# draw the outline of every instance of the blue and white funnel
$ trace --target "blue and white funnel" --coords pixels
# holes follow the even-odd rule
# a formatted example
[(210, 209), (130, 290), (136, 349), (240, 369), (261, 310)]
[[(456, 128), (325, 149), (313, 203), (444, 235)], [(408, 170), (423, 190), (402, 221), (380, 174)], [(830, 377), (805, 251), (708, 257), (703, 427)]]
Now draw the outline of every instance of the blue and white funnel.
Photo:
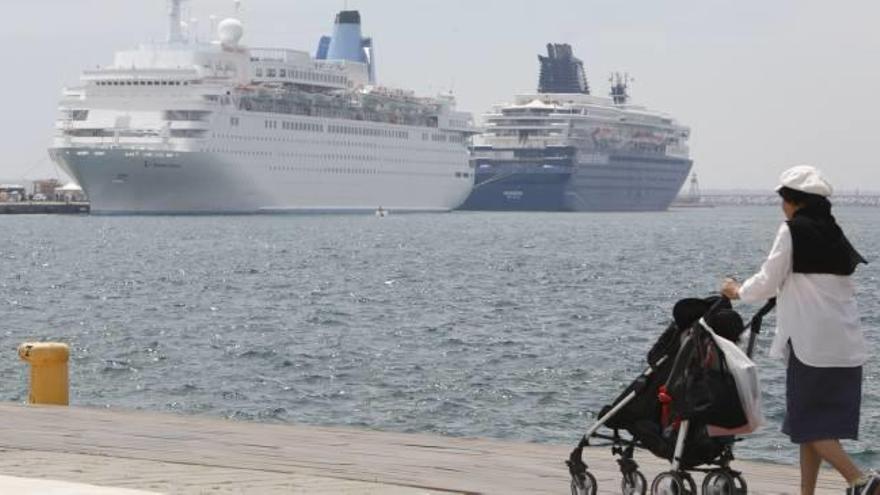
[(375, 82), (374, 56), (371, 38), (364, 38), (362, 34), (360, 15), (358, 11), (341, 11), (336, 17), (333, 35), (321, 38), (316, 56), (317, 60), (343, 60), (367, 64), (369, 68), (370, 82)]

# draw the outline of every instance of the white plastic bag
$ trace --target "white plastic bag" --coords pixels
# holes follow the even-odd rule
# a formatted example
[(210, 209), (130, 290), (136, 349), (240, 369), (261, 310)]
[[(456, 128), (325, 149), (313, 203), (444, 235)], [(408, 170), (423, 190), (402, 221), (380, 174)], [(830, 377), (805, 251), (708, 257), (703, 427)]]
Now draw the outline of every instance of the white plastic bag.
[(735, 382), (741, 404), (747, 420), (745, 425), (732, 429), (709, 425), (707, 433), (711, 436), (728, 436), (749, 434), (757, 430), (765, 422), (762, 410), (761, 397), (761, 389), (757, 366), (738, 345), (716, 334), (702, 318), (699, 323), (710, 334), (723, 355), (727, 368), (733, 377)]

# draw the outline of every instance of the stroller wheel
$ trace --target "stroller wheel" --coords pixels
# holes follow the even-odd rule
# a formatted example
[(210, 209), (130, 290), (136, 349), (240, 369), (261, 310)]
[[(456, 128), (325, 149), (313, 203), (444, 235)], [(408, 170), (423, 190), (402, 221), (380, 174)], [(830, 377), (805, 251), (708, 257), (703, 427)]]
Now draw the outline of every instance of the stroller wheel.
[(621, 493), (624, 495), (646, 495), (647, 489), (647, 482), (645, 476), (639, 471), (635, 471), (628, 474), (624, 474), (621, 484)]
[(690, 476), (685, 477), (683, 474), (675, 471), (670, 471), (658, 475), (654, 480), (651, 486), (651, 495), (694, 495), (696, 490), (694, 482)]
[(746, 493), (745, 483), (740, 476), (734, 477), (730, 472), (723, 470), (716, 470), (708, 473), (705, 477), (702, 486), (702, 495), (740, 495)]
[(687, 485), (687, 493), (691, 495), (697, 495), (697, 487), (695, 482), (692, 476), (687, 471), (682, 472), (682, 476), (685, 481)]
[(747, 484), (745, 480), (740, 473), (733, 475), (737, 485), (737, 495), (748, 495), (748, 488)]
[(597, 479), (589, 472), (584, 470), (582, 479), (576, 478), (572, 478), (571, 485), (571, 495), (597, 495)]

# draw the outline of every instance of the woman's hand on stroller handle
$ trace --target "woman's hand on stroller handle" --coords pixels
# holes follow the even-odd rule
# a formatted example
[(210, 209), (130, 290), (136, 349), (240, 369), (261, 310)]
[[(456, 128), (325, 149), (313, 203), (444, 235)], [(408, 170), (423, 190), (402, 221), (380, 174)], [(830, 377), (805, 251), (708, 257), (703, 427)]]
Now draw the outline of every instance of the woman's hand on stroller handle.
[(731, 300), (735, 300), (739, 299), (739, 291), (741, 284), (734, 279), (728, 277), (722, 282), (721, 293), (723, 296)]

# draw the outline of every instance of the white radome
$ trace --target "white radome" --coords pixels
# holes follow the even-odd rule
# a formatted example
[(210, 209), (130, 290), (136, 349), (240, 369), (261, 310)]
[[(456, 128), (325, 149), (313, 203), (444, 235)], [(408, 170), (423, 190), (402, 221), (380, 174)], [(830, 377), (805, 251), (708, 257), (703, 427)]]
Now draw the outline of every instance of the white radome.
[(244, 29), (240, 20), (232, 18), (227, 18), (220, 22), (218, 29), (218, 37), (223, 46), (234, 47), (238, 45), (244, 34)]

